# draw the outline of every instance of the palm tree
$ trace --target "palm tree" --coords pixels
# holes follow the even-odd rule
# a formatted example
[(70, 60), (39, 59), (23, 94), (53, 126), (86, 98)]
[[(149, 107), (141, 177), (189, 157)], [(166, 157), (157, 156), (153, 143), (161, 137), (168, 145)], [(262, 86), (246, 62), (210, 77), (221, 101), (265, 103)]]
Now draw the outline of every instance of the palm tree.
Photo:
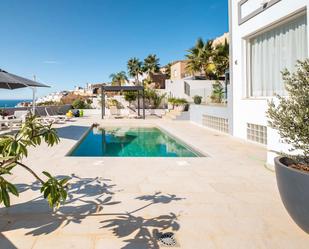
[(214, 54), (213, 59), (216, 69), (216, 73), (218, 77), (219, 77), (225, 74), (226, 71), (229, 67), (229, 45), (227, 41), (227, 39), (224, 40), (226, 41), (222, 44), (217, 45), (214, 51)]
[(167, 75), (167, 79), (170, 79), (171, 77), (171, 69), (172, 63), (168, 63), (165, 67), (165, 74)]
[(144, 60), (144, 73), (145, 71), (148, 75), (148, 77), (150, 73), (155, 73), (159, 72), (160, 67), (159, 60), (155, 54), (149, 54)]
[(127, 65), (128, 71), (130, 76), (135, 78), (135, 84), (138, 85), (139, 85), (139, 75), (142, 75), (143, 71), (142, 63), (138, 58), (134, 57), (128, 60)]
[(212, 60), (213, 54), (213, 41), (211, 40), (204, 42), (202, 38), (199, 38), (196, 43), (195, 46), (187, 51), (188, 53), (186, 56), (188, 60), (187, 66), (187, 70), (193, 74), (191, 75), (195, 75), (196, 72), (201, 72), (202, 70), (205, 74), (206, 79), (212, 79), (214, 76), (213, 69), (214, 71), (214, 65)]
[(123, 71), (113, 74), (111, 74), (110, 77), (112, 80), (112, 85), (116, 86), (120, 86), (124, 84), (128, 81), (128, 79), (125, 72)]

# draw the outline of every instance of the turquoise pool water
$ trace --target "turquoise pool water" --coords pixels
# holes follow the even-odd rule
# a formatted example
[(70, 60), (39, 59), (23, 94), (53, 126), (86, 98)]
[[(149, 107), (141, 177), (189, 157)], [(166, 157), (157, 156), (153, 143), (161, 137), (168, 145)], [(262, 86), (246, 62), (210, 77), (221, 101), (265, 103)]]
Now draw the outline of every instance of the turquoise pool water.
[(69, 156), (88, 157), (199, 157), (203, 156), (186, 145), (177, 139), (174, 138), (157, 128), (108, 128), (100, 129), (93, 127), (87, 134), (75, 147)]

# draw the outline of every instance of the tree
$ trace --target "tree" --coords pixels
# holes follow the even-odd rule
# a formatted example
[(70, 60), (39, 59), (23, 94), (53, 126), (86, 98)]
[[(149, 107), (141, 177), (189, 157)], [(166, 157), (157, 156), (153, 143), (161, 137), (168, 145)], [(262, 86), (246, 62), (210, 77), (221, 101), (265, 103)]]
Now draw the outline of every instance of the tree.
[(165, 74), (167, 75), (167, 79), (170, 79), (171, 77), (171, 71), (172, 63), (168, 63), (165, 67)]
[(128, 79), (125, 72), (123, 71), (113, 74), (111, 74), (110, 77), (112, 80), (112, 85), (116, 86), (120, 86), (125, 84), (128, 80)]
[(150, 72), (151, 73), (155, 73), (159, 72), (160, 67), (159, 60), (155, 54), (149, 54), (144, 60), (144, 72), (146, 72), (149, 77)]
[(227, 39), (224, 40), (226, 41), (222, 44), (217, 45), (214, 51), (213, 60), (213, 61), (215, 65), (215, 69), (217, 77), (223, 76), (229, 67), (229, 45), (227, 41)]
[(51, 125), (42, 125), (35, 116), (29, 116), (21, 129), (14, 135), (5, 135), (0, 138), (0, 204), (3, 203), (6, 207), (10, 206), (10, 194), (17, 196), (19, 195), (18, 190), (15, 185), (6, 179), (8, 176), (14, 174), (13, 169), (19, 167), (23, 168), (35, 178), (41, 185), (41, 193), (43, 193), (43, 197), (48, 201), (50, 207), (57, 207), (67, 199), (67, 188), (68, 178), (57, 179), (49, 173), (45, 171), (41, 172), (46, 176), (45, 180), (35, 173), (32, 168), (26, 165), (22, 161), (22, 159), (28, 156), (28, 148), (40, 145), (42, 141), (46, 142), (48, 146), (52, 146), (56, 144), (60, 141), (55, 129)]
[(193, 47), (187, 51), (188, 53), (186, 56), (188, 60), (187, 65), (187, 69), (193, 76), (198, 72), (204, 72), (206, 79), (214, 79), (214, 65), (212, 60), (213, 52), (214, 54), (213, 47), (213, 41), (211, 40), (206, 41), (208, 42), (204, 42), (202, 38), (199, 38), (196, 43), (194, 47)]
[(128, 71), (130, 76), (135, 78), (135, 85), (139, 85), (139, 75), (142, 75), (143, 73), (143, 68), (142, 63), (138, 58), (134, 57), (128, 60), (127, 65)]
[(288, 156), (295, 159), (300, 164), (305, 164), (308, 171), (309, 169), (309, 58), (302, 62), (298, 60), (297, 64), (297, 69), (295, 73), (291, 73), (286, 68), (282, 73), (288, 97), (277, 96), (279, 103), (277, 106), (273, 100), (269, 102), (269, 107), (267, 112), (267, 116), (269, 119), (269, 124), (272, 128), (276, 129), (285, 143), (292, 145), (290, 152), (295, 152), (302, 155), (292, 156)]
[(73, 101), (72, 105), (74, 109), (87, 109), (91, 107), (91, 104), (86, 103), (83, 99), (77, 99)]
[(130, 104), (137, 99), (137, 93), (133, 91), (126, 91), (124, 94), (124, 99), (130, 103), (128, 104)]

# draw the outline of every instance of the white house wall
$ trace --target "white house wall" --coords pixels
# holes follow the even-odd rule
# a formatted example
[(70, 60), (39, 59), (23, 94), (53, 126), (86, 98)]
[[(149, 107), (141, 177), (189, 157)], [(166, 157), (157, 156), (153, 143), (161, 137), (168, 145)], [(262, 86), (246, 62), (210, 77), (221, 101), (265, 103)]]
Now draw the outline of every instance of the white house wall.
[[(179, 80), (166, 80), (166, 84), (165, 91), (168, 95), (169, 96), (180, 98), (184, 98), (188, 100), (188, 101), (192, 101), (192, 97), (196, 95), (202, 96), (203, 97), (203, 101), (208, 100), (212, 92), (212, 84), (216, 81), (206, 80), (188, 80), (183, 79)], [(185, 82), (190, 85), (190, 96), (186, 95), (184, 91), (185, 83)]]
[[(267, 125), (267, 119), (265, 113), (267, 109), (267, 99), (248, 99), (245, 94), (246, 92), (247, 73), (246, 60), (246, 39), (250, 36), (260, 31), (264, 30), (270, 26), (291, 16), (292, 15), (302, 11), (308, 9), (309, 5), (309, 0), (282, 0), (276, 3), (267, 9), (241, 24), (239, 26), (238, 5), (240, 1), (230, 0), (230, 22), (232, 41), (231, 53), (232, 57), (231, 61), (232, 65), (231, 69), (232, 71), (231, 77), (232, 85), (232, 96), (229, 96), (230, 118), (229, 122), (231, 123), (232, 132), (234, 136), (244, 139), (246, 139), (247, 133), (247, 123), (252, 123), (265, 126)], [(286, 149), (286, 145), (282, 145), (279, 141), (278, 137), (275, 132), (268, 128), (268, 158), (267, 160), (269, 164), (273, 164), (273, 157), (276, 155), (270, 152), (273, 150), (279, 151)]]

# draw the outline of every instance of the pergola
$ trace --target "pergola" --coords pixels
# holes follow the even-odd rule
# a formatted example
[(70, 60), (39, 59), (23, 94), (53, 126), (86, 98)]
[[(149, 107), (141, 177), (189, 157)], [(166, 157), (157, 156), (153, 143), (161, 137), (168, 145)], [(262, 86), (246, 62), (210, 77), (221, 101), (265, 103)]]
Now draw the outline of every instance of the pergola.
[(137, 110), (138, 112), (138, 116), (140, 116), (140, 97), (142, 97), (143, 103), (143, 119), (145, 119), (145, 96), (144, 87), (142, 86), (119, 86), (103, 85), (102, 83), (101, 88), (101, 100), (102, 110), (101, 115), (102, 119), (104, 119), (105, 113), (105, 93), (108, 92), (116, 92), (133, 91), (137, 92), (137, 100), (138, 106)]

